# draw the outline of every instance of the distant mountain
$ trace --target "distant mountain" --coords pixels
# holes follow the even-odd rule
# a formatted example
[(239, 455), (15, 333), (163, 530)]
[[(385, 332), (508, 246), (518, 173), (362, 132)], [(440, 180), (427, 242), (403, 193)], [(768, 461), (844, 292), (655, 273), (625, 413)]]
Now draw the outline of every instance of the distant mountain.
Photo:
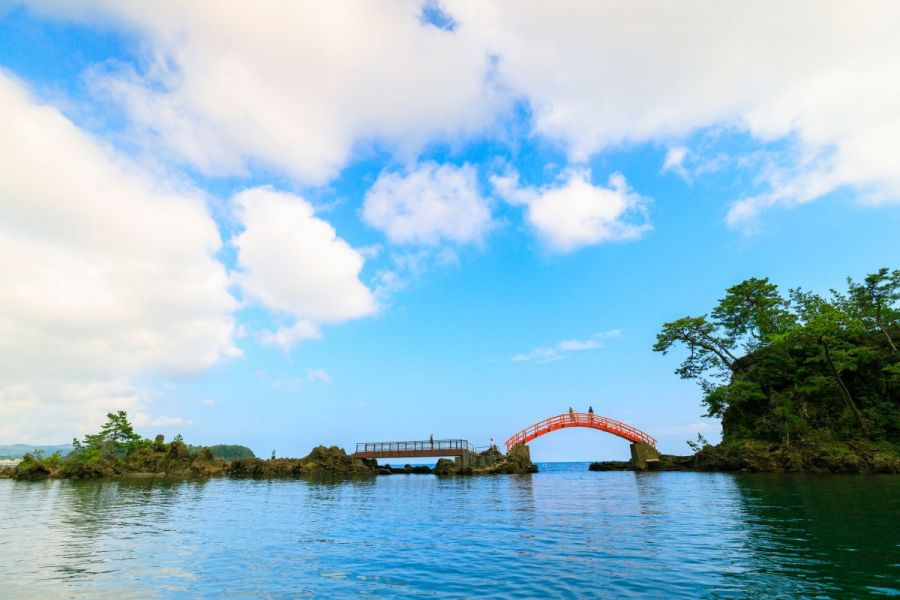
[[(10, 445), (0, 445), (0, 459), (15, 459), (23, 457), (26, 453), (33, 453), (37, 450), (43, 450), (45, 456), (49, 456), (58, 451), (64, 456), (72, 451), (72, 444), (56, 445), (44, 445), (12, 444)], [(240, 445), (213, 445), (208, 447), (214, 458), (228, 460), (232, 460), (240, 458), (254, 458), (255, 456), (251, 449)], [(198, 452), (202, 446), (189, 446), (191, 452)]]
[(0, 445), (0, 459), (9, 459), (20, 458), (28, 453), (33, 453), (37, 450), (42, 450), (46, 457), (58, 451), (63, 455), (67, 455), (72, 449), (71, 444), (55, 445), (40, 445), (16, 444), (10, 445)]

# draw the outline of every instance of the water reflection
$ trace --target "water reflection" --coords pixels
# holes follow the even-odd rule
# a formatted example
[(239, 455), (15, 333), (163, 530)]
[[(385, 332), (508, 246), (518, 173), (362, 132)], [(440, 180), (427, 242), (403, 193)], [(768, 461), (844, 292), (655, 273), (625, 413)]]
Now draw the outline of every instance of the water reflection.
[(826, 595), (847, 596), (897, 592), (900, 497), (899, 478), (777, 477), (690, 473), (589, 473), (583, 464), (546, 466), (535, 476), (447, 477), (396, 475), (358, 480), (226, 480), (163, 482), (158, 480), (17, 482), (0, 479), (0, 596), (10, 598), (201, 596), (259, 596), (376, 594), (398, 596), (608, 596), (640, 594), (665, 597)]
[(748, 546), (756, 554), (759, 572), (781, 576), (781, 580), (795, 583), (788, 588), (795, 592), (859, 596), (869, 592), (900, 596), (900, 484), (894, 477), (766, 475), (735, 476), (746, 517)]

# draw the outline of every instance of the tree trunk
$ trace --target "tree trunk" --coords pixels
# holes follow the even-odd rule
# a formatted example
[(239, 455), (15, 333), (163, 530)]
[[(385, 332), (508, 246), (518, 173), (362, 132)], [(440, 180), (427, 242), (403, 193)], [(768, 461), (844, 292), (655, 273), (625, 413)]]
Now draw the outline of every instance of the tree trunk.
[(835, 366), (830, 354), (830, 350), (827, 342), (823, 336), (819, 336), (819, 341), (822, 345), (824, 349), (826, 359), (834, 376), (840, 387), (844, 401), (853, 411), (860, 426), (865, 427), (863, 419), (861, 414), (851, 395), (849, 390), (844, 382)]
[[(701, 340), (697, 340), (693, 343), (717, 355), (724, 364), (734, 373), (736, 370), (734, 365), (736, 360), (730, 352), (726, 349), (719, 349), (713, 342), (705, 342)], [(726, 353), (734, 360), (730, 360), (725, 354)]]
[(884, 326), (881, 319), (881, 308), (880, 303), (876, 308), (876, 322), (878, 326), (884, 334), (887, 339), (889, 344), (895, 353), (900, 352), (895, 344), (886, 328)]

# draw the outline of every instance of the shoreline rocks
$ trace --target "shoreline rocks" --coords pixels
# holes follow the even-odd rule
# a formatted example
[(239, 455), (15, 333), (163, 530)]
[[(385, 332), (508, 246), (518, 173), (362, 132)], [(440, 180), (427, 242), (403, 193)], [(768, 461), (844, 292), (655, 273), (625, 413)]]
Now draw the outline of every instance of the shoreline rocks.
[(231, 477), (293, 477), (314, 475), (346, 476), (375, 475), (376, 469), (374, 462), (355, 459), (337, 446), (317, 446), (304, 458), (276, 458), (272, 459), (246, 458), (233, 460), (225, 467), (225, 474)]
[[(732, 472), (834, 474), (900, 474), (900, 450), (883, 445), (877, 445), (862, 441), (853, 443), (823, 442), (811, 442), (795, 443), (788, 447), (773, 443), (748, 440), (737, 442), (724, 442), (714, 446), (706, 446), (691, 456), (661, 455), (658, 461), (649, 462), (647, 471), (685, 471)], [(589, 471), (636, 470), (630, 461), (607, 461), (590, 463)]]
[(513, 446), (507, 455), (503, 455), (494, 447), (468, 459), (469, 463), (474, 463), (475, 467), (465, 463), (464, 456), (455, 460), (445, 459), (439, 459), (434, 470), (435, 474), (444, 476), (449, 475), (478, 475), (501, 474), (526, 474), (537, 473), (538, 469), (532, 462), (530, 458), (530, 451), (527, 445), (519, 443)]

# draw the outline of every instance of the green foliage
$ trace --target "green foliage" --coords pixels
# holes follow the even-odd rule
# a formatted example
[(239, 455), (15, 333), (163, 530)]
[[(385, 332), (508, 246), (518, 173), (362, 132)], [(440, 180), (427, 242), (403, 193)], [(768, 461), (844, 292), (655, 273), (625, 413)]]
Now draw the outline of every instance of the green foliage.
[(779, 293), (776, 285), (769, 283), (767, 278), (761, 279), (751, 278), (726, 290), (726, 295), (712, 312), (713, 321), (727, 334), (729, 340), (743, 340), (746, 350), (751, 351), (770, 342), (782, 333), (795, 326), (796, 318), (788, 309), (789, 303)]
[(753, 439), (776, 441), (788, 447), (793, 441), (816, 438), (900, 441), (900, 354), (895, 347), (900, 327), (900, 271), (884, 268), (866, 277), (860, 285), (849, 279), (846, 293), (832, 291), (828, 298), (798, 289), (791, 290), (787, 299), (766, 279), (751, 278), (730, 288), (708, 316), (684, 317), (664, 324), (653, 349), (665, 354), (678, 345), (685, 347), (689, 353), (675, 372), (683, 378), (696, 380), (701, 386), (708, 415), (722, 418), (724, 440)]
[(709, 321), (705, 315), (700, 317), (685, 317), (664, 324), (661, 333), (657, 335), (657, 342), (654, 346), (654, 350), (666, 354), (674, 344), (681, 343), (687, 346), (690, 353), (676, 372), (683, 378), (690, 379), (699, 378), (703, 375), (711, 375), (717, 379), (725, 378), (729, 372), (733, 370), (736, 359), (732, 352), (735, 341), (720, 330), (719, 324)]
[(125, 411), (119, 411), (115, 413), (107, 413), (107, 422), (102, 425), (99, 433), (86, 435), (81, 445), (77, 441), (73, 441), (73, 452), (85, 448), (107, 454), (112, 454), (119, 458), (123, 458), (141, 442), (141, 436), (135, 433)]
[(691, 449), (695, 453), (696, 453), (711, 445), (706, 438), (702, 434), (698, 433), (696, 442), (688, 440), (686, 443)]
[(51, 470), (44, 462), (40, 456), (36, 456), (28, 452), (16, 466), (13, 473), (13, 478), (24, 480), (31, 480), (44, 479), (52, 474)]
[(27, 455), (17, 467), (13, 476), (19, 479), (35, 479), (51, 476), (74, 478), (89, 478), (110, 477), (135, 473), (170, 474), (182, 476), (204, 476), (222, 472), (225, 463), (217, 460), (208, 448), (199, 448), (192, 453), (179, 434), (171, 443), (166, 444), (161, 434), (152, 441), (143, 438), (135, 433), (124, 411), (107, 414), (107, 421), (98, 433), (85, 436), (83, 441), (73, 439), (72, 450), (65, 458), (58, 451), (45, 459), (41, 453)]

